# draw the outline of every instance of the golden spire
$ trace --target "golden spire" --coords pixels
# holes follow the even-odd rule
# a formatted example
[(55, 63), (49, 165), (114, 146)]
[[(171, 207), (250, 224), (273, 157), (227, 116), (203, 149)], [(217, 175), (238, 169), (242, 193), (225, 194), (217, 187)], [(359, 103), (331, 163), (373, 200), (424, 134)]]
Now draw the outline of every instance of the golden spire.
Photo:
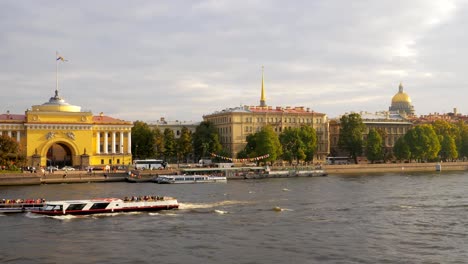
[(262, 66), (262, 78), (261, 93), (260, 106), (262, 107), (266, 107), (265, 93), (264, 86), (264, 66)]

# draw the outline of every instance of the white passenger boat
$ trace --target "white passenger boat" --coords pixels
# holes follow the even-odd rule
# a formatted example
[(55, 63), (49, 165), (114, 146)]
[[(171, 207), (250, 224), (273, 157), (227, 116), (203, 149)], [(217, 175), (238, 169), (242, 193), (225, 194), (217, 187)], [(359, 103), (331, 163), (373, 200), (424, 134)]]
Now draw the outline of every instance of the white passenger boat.
[(168, 197), (145, 196), (143, 197), (137, 197), (121, 199), (117, 198), (103, 198), (87, 200), (76, 200), (54, 201), (49, 201), (40, 209), (30, 211), (33, 213), (52, 216), (63, 215), (84, 215), (106, 213), (135, 212), (142, 211), (154, 211), (174, 209), (178, 208), (178, 202), (176, 198)]
[(227, 178), (225, 176), (221, 176), (199, 175), (160, 175), (154, 179), (155, 182), (161, 184), (171, 184), (176, 183), (174, 184), (191, 183), (210, 183), (227, 182)]

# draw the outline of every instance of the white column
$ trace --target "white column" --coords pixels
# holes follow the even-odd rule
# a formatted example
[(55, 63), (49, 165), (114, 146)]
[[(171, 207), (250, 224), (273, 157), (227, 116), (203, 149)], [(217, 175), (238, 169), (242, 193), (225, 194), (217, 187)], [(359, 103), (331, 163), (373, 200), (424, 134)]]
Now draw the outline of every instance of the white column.
[(16, 136), (17, 143), (18, 141), (19, 143), (21, 138), (20, 137), (21, 132), (19, 131), (17, 131)]
[(127, 151), (130, 155), (131, 151), (131, 132), (128, 132), (128, 140), (127, 147)]
[(97, 131), (96, 138), (96, 153), (99, 154), (101, 153), (100, 144), (100, 131)]
[(9, 138), (10, 137), (12, 136), (12, 132), (9, 130), (7, 133)]
[(116, 153), (116, 133), (114, 130), (112, 133), (112, 145), (111, 150), (112, 148), (112, 153)]
[(123, 154), (124, 152), (124, 141), (123, 136), (124, 138), (124, 134), (121, 130), (120, 132), (120, 137), (119, 135), (120, 141), (120, 153)]
[(104, 135), (104, 153), (107, 154), (108, 154), (108, 132), (106, 131)]

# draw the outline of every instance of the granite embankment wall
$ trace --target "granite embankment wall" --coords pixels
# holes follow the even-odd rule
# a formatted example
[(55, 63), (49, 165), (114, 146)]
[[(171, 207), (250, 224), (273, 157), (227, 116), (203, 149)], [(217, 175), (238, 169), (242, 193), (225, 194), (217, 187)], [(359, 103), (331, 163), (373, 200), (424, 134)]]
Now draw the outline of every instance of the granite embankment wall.
[[(40, 173), (20, 173), (0, 174), (0, 186), (25, 185), (53, 184), (66, 183), (108, 182), (124, 181), (126, 176), (128, 176), (125, 172), (107, 173), (101, 171), (89, 174), (84, 171), (67, 172), (67, 176), (63, 178), (64, 172), (56, 172), (52, 174), (46, 173), (45, 175)], [(352, 175), (355, 174), (382, 173), (389, 172), (393, 173), (410, 172), (429, 172), (436, 171), (436, 166), (440, 163), (389, 163), (385, 164), (362, 164), (340, 165), (323, 165), (323, 169), (327, 172), (329, 176), (348, 174)], [(448, 162), (440, 164), (442, 171), (468, 171), (468, 162)], [(153, 177), (159, 174), (172, 174), (177, 173), (177, 170), (168, 170), (166, 171), (150, 171), (142, 173), (141, 177)]]
[[(66, 173), (63, 171), (56, 171), (53, 173), (46, 172), (45, 174), (39, 173), (31, 173), (27, 172), (23, 173), (0, 173), (0, 186), (27, 185), (52, 184), (71, 183), (105, 182), (118, 182), (125, 181), (125, 178), (129, 175), (124, 171), (120, 171), (107, 173), (103, 171), (93, 171), (91, 174), (86, 171), (69, 171)], [(177, 173), (173, 170), (158, 170), (156, 171), (142, 171), (138, 173), (142, 177), (151, 178), (159, 174), (172, 174)]]
[(446, 162), (442, 163), (397, 163), (375, 164), (361, 164), (339, 165), (324, 165), (323, 167), (329, 175), (338, 174), (357, 174), (359, 173), (364, 174), (368, 173), (403, 172), (425, 172), (436, 171), (437, 164), (440, 164), (441, 171), (464, 171), (468, 170), (468, 162)]

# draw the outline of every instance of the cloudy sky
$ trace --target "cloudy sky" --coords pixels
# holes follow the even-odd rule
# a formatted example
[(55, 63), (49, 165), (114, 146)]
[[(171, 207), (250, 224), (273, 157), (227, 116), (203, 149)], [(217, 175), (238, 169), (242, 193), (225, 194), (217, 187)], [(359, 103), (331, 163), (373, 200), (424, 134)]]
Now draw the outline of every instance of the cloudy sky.
[(131, 121), (138, 120), (151, 121), (164, 117), (169, 120), (201, 121), (203, 115), (230, 107), (259, 104), (262, 68), (264, 64), (267, 104), (273, 106), (304, 106), (333, 117), (352, 111), (387, 111), (401, 81), (411, 99), (418, 115), (436, 112), (451, 112), (456, 107), (460, 113), (468, 114), (467, 97), (468, 35), (466, 29), (468, 22), (468, 2), (449, 0), (406, 0), (352, 1), (324, 0), (284, 1), (280, 0), (144, 1), (32, 1), (2, 0), (0, 4), (0, 111), (21, 114), (33, 105), (45, 103), (54, 93), (56, 82), (56, 50), (68, 61), (59, 64), (59, 94), (70, 103), (92, 111)]

